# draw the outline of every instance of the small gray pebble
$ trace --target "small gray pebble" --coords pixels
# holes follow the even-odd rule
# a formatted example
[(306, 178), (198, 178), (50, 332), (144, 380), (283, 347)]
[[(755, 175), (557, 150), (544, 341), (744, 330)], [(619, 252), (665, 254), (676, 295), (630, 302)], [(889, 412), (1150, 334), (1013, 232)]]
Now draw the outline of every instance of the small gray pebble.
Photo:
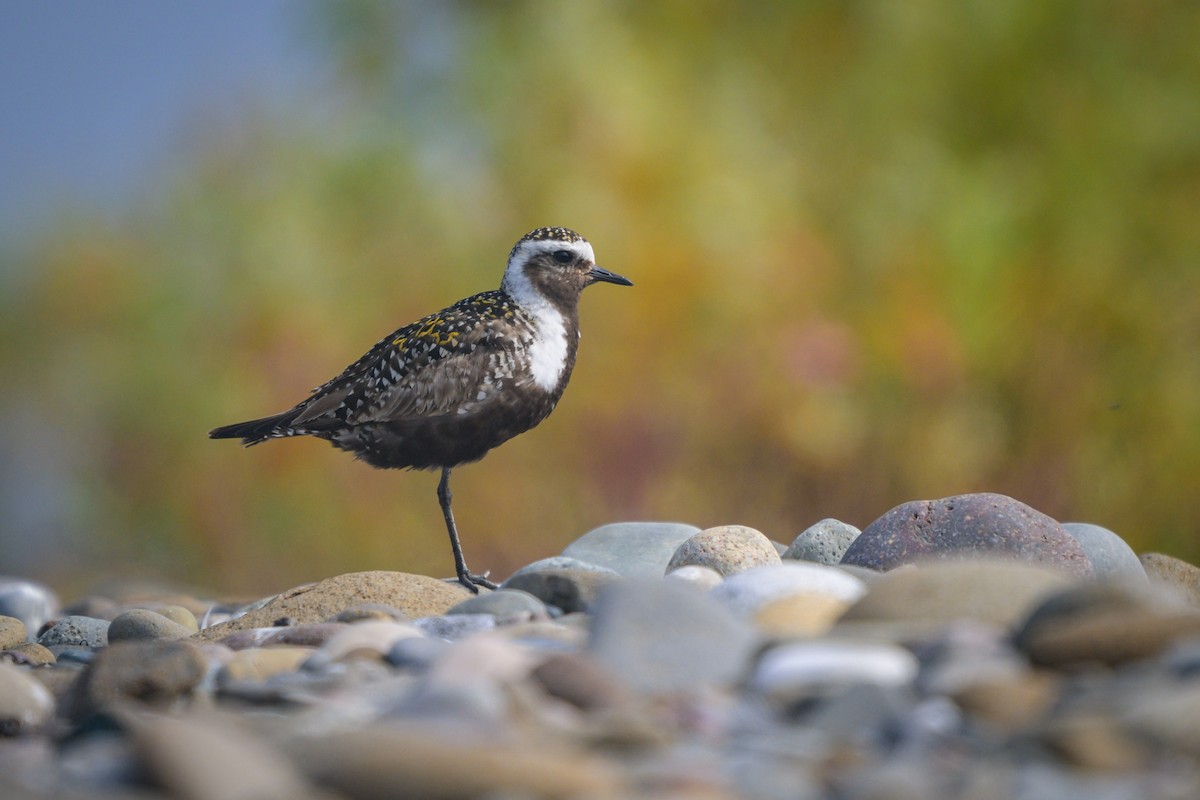
[(108, 643), (108, 629), (110, 625), (109, 621), (83, 616), (66, 616), (55, 621), (38, 637), (38, 643), (52, 649), (56, 645), (70, 645), (86, 647), (102, 647)]
[(826, 518), (816, 523), (800, 533), (782, 555), (784, 559), (802, 560), (829, 565), (839, 564), (846, 550), (861, 533), (858, 528), (833, 518)]
[(480, 632), (494, 629), (496, 625), (496, 619), (494, 615), (485, 613), (474, 613), (425, 617), (411, 620), (410, 624), (420, 629), (429, 636), (451, 641), (457, 641)]
[(1140, 581), (1148, 580), (1147, 574), (1137, 555), (1121, 537), (1112, 531), (1101, 526), (1088, 523), (1074, 522), (1066, 522), (1061, 525), (1081, 546), (1094, 567), (1096, 577), (1125, 577)]
[(424, 671), (451, 647), (451, 643), (443, 639), (435, 638), (410, 637), (396, 641), (385, 657), (387, 662), (397, 667), (420, 672)]

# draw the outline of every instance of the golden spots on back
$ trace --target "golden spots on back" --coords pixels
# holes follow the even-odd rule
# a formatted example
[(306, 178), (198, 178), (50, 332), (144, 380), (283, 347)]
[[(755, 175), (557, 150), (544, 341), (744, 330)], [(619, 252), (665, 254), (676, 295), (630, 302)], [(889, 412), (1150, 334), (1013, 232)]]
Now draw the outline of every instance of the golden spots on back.
[(407, 336), (399, 336), (392, 341), (392, 344), (396, 347), (403, 348), (407, 340)]

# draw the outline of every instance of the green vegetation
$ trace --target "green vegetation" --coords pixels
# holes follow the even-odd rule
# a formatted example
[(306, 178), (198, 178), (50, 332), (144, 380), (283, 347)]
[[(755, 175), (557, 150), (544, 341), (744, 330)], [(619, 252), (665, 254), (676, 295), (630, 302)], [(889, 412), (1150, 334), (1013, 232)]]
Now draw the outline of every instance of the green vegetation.
[(632, 278), (635, 289), (585, 295), (580, 363), (561, 406), (544, 425), (456, 473), (456, 507), (470, 564), (503, 573), (604, 522), (636, 518), (749, 524), (782, 541), (826, 515), (863, 525), (899, 502), (976, 491), (1006, 492), (1057, 518), (1093, 521), (1118, 531), (1135, 546), (1200, 560), (1200, 4), (1167, 2), (830, 2), (737, 4), (681, 1), (661, 3), (350, 3), (318, 7), (308, 29), (335, 69), (327, 107), (286, 118), (248, 113), (237, 136), (197, 133), (176, 177), (117, 226), (67, 222), (35, 253), (26, 279), (6, 289), (0, 326), (7, 415), (62, 455), (73, 489), (61, 498), (109, 564), (124, 559), (228, 588), (268, 587), (364, 567), (450, 573), (432, 474), (378, 473), (313, 440), (280, 441), (246, 451), (204, 438), (209, 427), (285, 408), (394, 328), (470, 293), (496, 286), (511, 242), (536, 225), (570, 225), (594, 242), (601, 264)]

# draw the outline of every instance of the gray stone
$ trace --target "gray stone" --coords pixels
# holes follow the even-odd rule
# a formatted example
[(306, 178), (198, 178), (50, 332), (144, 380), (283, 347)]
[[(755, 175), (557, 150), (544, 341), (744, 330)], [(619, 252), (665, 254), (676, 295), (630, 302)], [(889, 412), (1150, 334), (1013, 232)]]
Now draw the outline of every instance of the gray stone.
[(707, 595), (661, 578), (617, 583), (607, 588), (596, 604), (588, 648), (593, 658), (612, 673), (622, 677), (636, 692), (654, 693), (695, 690), (704, 685), (728, 686), (740, 679), (747, 669), (749, 659), (759, 642), (756, 632)]
[(783, 559), (807, 561), (827, 565), (835, 565), (840, 563), (846, 551), (861, 532), (858, 528), (833, 518), (826, 518), (814, 524), (799, 534), (782, 554)]
[(520, 568), (501, 584), (501, 588), (506, 588), (509, 581), (518, 576), (528, 573), (548, 569), (562, 569), (587, 570), (617, 575), (616, 571), (608, 567), (602, 566), (577, 558), (561, 555), (544, 558), (533, 562)]
[(35, 636), (42, 626), (60, 613), (60, 603), (56, 594), (43, 584), (34, 581), (12, 578), (0, 578), (0, 615), (11, 617), (21, 620), (25, 626), (28, 636)]
[(681, 523), (661, 522), (624, 522), (605, 525), (592, 530), (573, 542), (564, 549), (562, 555), (575, 558), (612, 569), (624, 577), (661, 577), (679, 545), (700, 531), (698, 527)]
[(565, 613), (590, 611), (601, 589), (609, 584), (622, 580), (616, 573), (573, 569), (542, 569), (515, 575), (504, 583), (504, 588), (520, 590), (536, 597), (547, 606), (556, 608)]
[(545, 604), (531, 593), (515, 589), (502, 588), (494, 592), (482, 593), (455, 605), (448, 611), (446, 615), (471, 614), (485, 613), (493, 615), (496, 619), (497, 624), (506, 624), (537, 619), (545, 619), (549, 617)]
[(461, 613), (458, 614), (419, 618), (410, 623), (422, 631), (427, 635), (451, 641), (457, 641), (482, 632), (492, 630), (496, 627), (496, 617), (488, 613)]
[(74, 709), (76, 719), (90, 712), (108, 709), (130, 702), (165, 708), (178, 700), (188, 697), (206, 675), (207, 662), (199, 647), (186, 640), (172, 641), (128, 641), (111, 645), (98, 651), (95, 659), (84, 674), (80, 685), (81, 695)]
[(1093, 576), (1092, 565), (1080, 544), (1053, 519), (1012, 498), (1000, 494), (980, 493), (929, 501), (914, 501), (897, 506), (870, 524), (846, 551), (842, 562), (884, 570), (923, 560), (1001, 555), (1046, 565), (1082, 577)]
[(46, 723), (54, 714), (54, 699), (44, 685), (30, 675), (27, 669), (0, 661), (0, 737), (16, 736)]
[(704, 530), (689, 538), (678, 547), (667, 565), (666, 573), (687, 566), (701, 566), (710, 568), (725, 576), (739, 573), (751, 568), (779, 564), (780, 557), (774, 546), (766, 536), (755, 529), (739, 525), (725, 525)]
[(394, 666), (418, 672), (424, 672), (453, 645), (444, 639), (436, 639), (424, 637), (411, 637), (397, 640), (386, 654), (386, 661)]
[(1100, 578), (1109, 577), (1127, 578), (1137, 580), (1147, 580), (1147, 574), (1137, 555), (1121, 537), (1109, 529), (1094, 524), (1077, 522), (1066, 522), (1061, 525), (1080, 545), (1091, 562), (1096, 576)]
[(38, 637), (38, 643), (51, 649), (55, 646), (77, 646), (93, 648), (106, 646), (108, 642), (108, 630), (110, 623), (105, 620), (81, 616), (66, 616), (55, 621)]
[(166, 639), (181, 639), (190, 636), (194, 631), (158, 613), (143, 609), (133, 609), (122, 613), (113, 619), (108, 629), (108, 641), (111, 643), (120, 641)]

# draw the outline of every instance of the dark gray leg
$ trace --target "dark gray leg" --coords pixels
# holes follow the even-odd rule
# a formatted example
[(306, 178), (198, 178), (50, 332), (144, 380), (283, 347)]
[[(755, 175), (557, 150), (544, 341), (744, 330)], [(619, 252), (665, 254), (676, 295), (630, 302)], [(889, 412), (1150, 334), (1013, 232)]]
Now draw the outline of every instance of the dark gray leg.
[(478, 593), (478, 587), (482, 586), (493, 590), (498, 588), (496, 584), (487, 579), (486, 575), (474, 575), (468, 570), (462, 550), (451, 507), (452, 494), (449, 487), (450, 467), (443, 468), (437, 492), (451, 542), (458, 580), (467, 588), (474, 593)]

